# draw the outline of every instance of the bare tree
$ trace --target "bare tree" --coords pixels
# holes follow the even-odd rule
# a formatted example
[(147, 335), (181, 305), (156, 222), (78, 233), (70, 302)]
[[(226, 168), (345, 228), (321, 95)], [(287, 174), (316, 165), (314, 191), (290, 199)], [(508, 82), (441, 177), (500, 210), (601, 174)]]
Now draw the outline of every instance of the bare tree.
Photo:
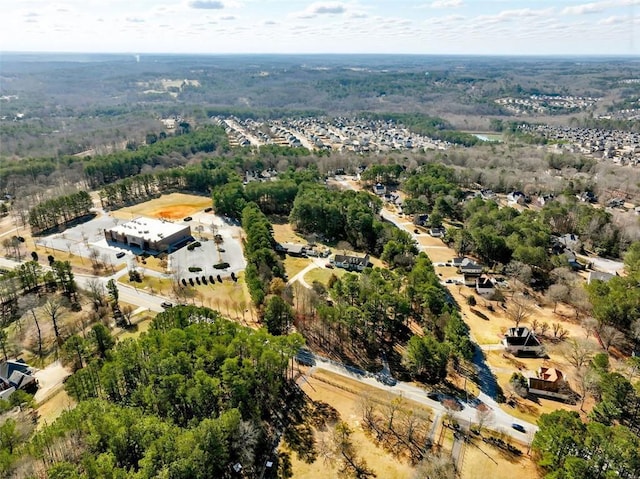
[(608, 352), (611, 346), (619, 347), (624, 343), (625, 339), (624, 334), (615, 328), (611, 326), (607, 325), (603, 325), (597, 328), (597, 332), (604, 347), (607, 352)]
[(571, 338), (559, 347), (560, 354), (565, 358), (565, 360), (577, 370), (580, 370), (588, 365), (596, 351), (594, 344), (586, 339), (581, 339)]
[(578, 391), (577, 391), (580, 396), (580, 410), (582, 411), (588, 394), (592, 392), (598, 383), (598, 378), (596, 373), (588, 366), (584, 366), (576, 370), (575, 380), (575, 384)]
[(517, 328), (522, 322), (524, 322), (530, 317), (534, 310), (533, 303), (522, 293), (515, 293), (512, 297), (506, 312), (508, 317), (514, 322)]
[(490, 421), (493, 417), (493, 410), (485, 405), (484, 407), (480, 407), (476, 408), (476, 421), (478, 425), (480, 432), (484, 425)]
[(94, 310), (98, 310), (106, 304), (106, 299), (105, 297), (106, 293), (105, 288), (103, 284), (98, 278), (92, 278), (88, 280), (87, 284), (89, 296), (94, 306)]
[(455, 465), (452, 458), (449, 456), (432, 452), (428, 452), (423, 459), (417, 466), (411, 479), (456, 479), (457, 475)]
[(131, 320), (133, 312), (134, 311), (132, 306), (127, 304), (122, 307), (121, 310), (122, 315), (127, 325), (129, 326), (133, 325)]
[(341, 459), (338, 474), (343, 477), (348, 477), (358, 479), (364, 479), (376, 477), (375, 473), (369, 469), (365, 462), (358, 454), (351, 438), (353, 432), (345, 422), (339, 421), (334, 430), (333, 441), (333, 446), (336, 456)]
[(553, 312), (556, 313), (557, 306), (559, 302), (565, 302), (569, 295), (569, 289), (566, 285), (560, 284), (554, 284), (549, 287), (547, 293), (547, 297), (549, 301), (553, 302), (554, 306)]
[(61, 345), (62, 343), (61, 335), (59, 326), (58, 321), (62, 313), (62, 303), (60, 299), (56, 298), (50, 298), (43, 306), (43, 310), (48, 316), (51, 320), (53, 325), (56, 341), (58, 345)]

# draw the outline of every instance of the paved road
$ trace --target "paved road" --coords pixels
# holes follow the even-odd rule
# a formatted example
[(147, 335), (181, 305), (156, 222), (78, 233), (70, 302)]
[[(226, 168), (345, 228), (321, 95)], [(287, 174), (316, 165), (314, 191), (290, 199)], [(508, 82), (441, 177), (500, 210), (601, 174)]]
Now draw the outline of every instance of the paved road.
[[(168, 301), (168, 299), (160, 296), (150, 294), (130, 286), (118, 283), (118, 288), (120, 295), (120, 299), (124, 302), (153, 311), (160, 312), (164, 310), (161, 305), (162, 302)], [(96, 279), (104, 285), (111, 279), (116, 279), (127, 272), (126, 269), (106, 277), (99, 277), (88, 275), (74, 274), (76, 282), (81, 289), (88, 289), (88, 284), (90, 280)], [(22, 263), (0, 257), (0, 268), (11, 269), (17, 268)], [(44, 270), (51, 269), (46, 265), (42, 265)]]
[[(431, 408), (436, 416), (448, 413), (447, 409), (439, 402), (428, 398), (426, 390), (409, 383), (398, 381), (395, 386), (387, 386), (376, 380), (373, 374), (352, 368), (347, 369), (345, 366), (314, 354), (315, 368), (329, 371), (408, 399)], [(498, 432), (502, 432), (519, 441), (526, 444), (530, 443), (534, 434), (538, 429), (536, 425), (517, 419), (501, 409), (495, 401), (485, 393), (480, 393), (478, 399), (491, 408), (492, 414), (483, 422), (483, 426)], [(459, 411), (452, 411), (452, 416), (460, 423), (464, 425), (474, 424), (478, 422), (477, 409), (467, 404), (463, 404), (463, 409)], [(515, 430), (510, 426), (514, 423), (521, 424), (528, 433), (522, 433)]]

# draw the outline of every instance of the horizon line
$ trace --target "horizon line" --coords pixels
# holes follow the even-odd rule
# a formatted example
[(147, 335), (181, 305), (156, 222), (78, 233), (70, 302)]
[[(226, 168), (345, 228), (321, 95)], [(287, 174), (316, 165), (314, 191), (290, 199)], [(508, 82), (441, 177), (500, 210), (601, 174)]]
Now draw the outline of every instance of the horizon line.
[(383, 52), (258, 52), (152, 52), (126, 51), (66, 51), (12, 50), (0, 50), (0, 55), (38, 54), (43, 55), (93, 55), (172, 56), (298, 56), (403, 56), (424, 57), (428, 56), (441, 57), (486, 57), (490, 58), (503, 57), (526, 57), (563, 58), (640, 58), (640, 53), (608, 53), (604, 54), (568, 53), (493, 53), (489, 54), (483, 53), (437, 53)]

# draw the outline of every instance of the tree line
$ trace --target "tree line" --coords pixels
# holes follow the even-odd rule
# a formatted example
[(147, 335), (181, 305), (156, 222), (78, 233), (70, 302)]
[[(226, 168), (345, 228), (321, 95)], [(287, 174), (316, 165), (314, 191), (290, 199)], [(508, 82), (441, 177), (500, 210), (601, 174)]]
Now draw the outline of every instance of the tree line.
[(38, 234), (55, 229), (60, 226), (68, 225), (77, 220), (90, 215), (90, 210), (93, 206), (92, 200), (88, 192), (84, 191), (78, 191), (78, 192), (44, 201), (33, 207), (29, 213), (29, 223), (34, 234)]
[(242, 211), (242, 226), (246, 234), (245, 249), (245, 256), (247, 260), (247, 266), (245, 270), (245, 278), (252, 300), (257, 307), (262, 305), (271, 288), (271, 281), (275, 278), (286, 278), (285, 269), (275, 249), (276, 243), (273, 237), (271, 224), (255, 203), (249, 203)]
[(213, 152), (220, 148), (224, 149), (227, 143), (226, 134), (222, 128), (213, 126), (208, 126), (193, 131), (190, 133), (167, 138), (162, 141), (158, 141), (150, 145), (140, 147), (134, 151), (124, 151), (91, 158), (84, 163), (84, 170), (89, 186), (93, 188), (139, 174), (145, 165), (153, 167), (158, 165), (161, 157), (173, 154), (178, 154), (185, 158), (199, 152)]
[(207, 194), (213, 189), (219, 186), (224, 185), (231, 181), (239, 181), (239, 176), (222, 162), (218, 162), (211, 160), (205, 160), (201, 164), (180, 168), (173, 168), (154, 173), (145, 173), (126, 178), (104, 186), (99, 193), (103, 207), (112, 208), (117, 208), (135, 203), (143, 202), (163, 194), (175, 191), (187, 191)]

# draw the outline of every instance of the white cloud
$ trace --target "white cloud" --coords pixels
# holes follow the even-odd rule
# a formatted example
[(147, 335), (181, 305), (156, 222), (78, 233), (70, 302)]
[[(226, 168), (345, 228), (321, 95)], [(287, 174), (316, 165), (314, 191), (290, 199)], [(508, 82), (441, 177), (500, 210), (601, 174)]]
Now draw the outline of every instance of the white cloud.
[(463, 4), (462, 0), (435, 0), (428, 5), (432, 8), (457, 8), (462, 6)]
[(226, 21), (230, 21), (238, 19), (237, 18), (237, 17), (233, 15), (226, 15), (228, 16), (224, 16), (220, 17), (220, 20)]
[(127, 22), (132, 23), (144, 23), (145, 21), (144, 19), (137, 17), (127, 17), (126, 20)]
[(317, 2), (310, 5), (303, 11), (293, 15), (299, 18), (314, 18), (320, 15), (340, 15), (346, 13), (348, 9), (347, 5), (337, 2)]
[(604, 10), (605, 2), (594, 2), (590, 3), (572, 6), (566, 7), (559, 12), (564, 15), (580, 15), (600, 13)]
[(221, 1), (213, 0), (191, 0), (188, 4), (191, 8), (198, 9), (222, 9), (226, 6)]

